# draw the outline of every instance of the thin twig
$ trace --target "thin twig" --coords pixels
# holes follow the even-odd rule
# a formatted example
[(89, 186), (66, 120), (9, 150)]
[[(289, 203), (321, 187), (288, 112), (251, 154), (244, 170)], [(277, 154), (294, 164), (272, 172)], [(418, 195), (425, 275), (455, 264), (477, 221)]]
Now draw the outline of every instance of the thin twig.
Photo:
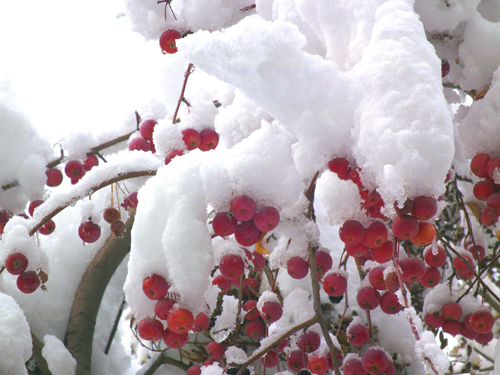
[(193, 69), (192, 69), (194, 65), (190, 62), (184, 76), (184, 80), (182, 88), (174, 114), (172, 123), (174, 124), (178, 122), (177, 117), (178, 112), (182, 101), (186, 99), (184, 99), (185, 88), (186, 90), (187, 81), (190, 75), (193, 71)]
[(116, 333), (120, 318), (121, 318), (122, 313), (125, 306), (126, 302), (125, 298), (123, 298), (117, 314), (114, 323), (104, 352), (106, 355), (108, 354), (113, 340)]

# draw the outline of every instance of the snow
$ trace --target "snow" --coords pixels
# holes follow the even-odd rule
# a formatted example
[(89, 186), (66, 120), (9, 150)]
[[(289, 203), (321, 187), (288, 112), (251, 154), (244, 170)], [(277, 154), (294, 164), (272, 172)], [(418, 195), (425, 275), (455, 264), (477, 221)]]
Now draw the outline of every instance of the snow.
[(71, 375), (76, 373), (76, 361), (60, 340), (55, 336), (46, 334), (43, 339), (44, 345), (42, 351), (42, 355), (47, 362), (49, 369), (53, 375)]
[(14, 298), (6, 294), (0, 292), (0, 325), (2, 328), (0, 331), (0, 370), (2, 374), (11, 375), (21, 375), (28, 374), (25, 364), (30, 358), (32, 354), (32, 340), (30, 332), (30, 328), (22, 310)]

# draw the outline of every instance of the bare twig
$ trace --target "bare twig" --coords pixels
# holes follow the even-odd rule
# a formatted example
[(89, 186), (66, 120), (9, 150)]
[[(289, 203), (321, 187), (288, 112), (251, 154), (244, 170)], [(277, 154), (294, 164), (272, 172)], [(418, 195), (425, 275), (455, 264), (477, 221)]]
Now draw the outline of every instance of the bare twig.
[(194, 70), (193, 67), (195, 66), (191, 63), (190, 62), (184, 76), (184, 80), (182, 88), (174, 114), (172, 122), (174, 124), (178, 122), (177, 116), (181, 103), (185, 100), (184, 95), (187, 83), (187, 81), (190, 75)]
[(120, 318), (121, 318), (122, 313), (125, 306), (126, 302), (125, 298), (123, 298), (121, 303), (116, 317), (109, 337), (108, 340), (104, 353), (107, 355), (108, 354), (113, 340), (116, 333)]

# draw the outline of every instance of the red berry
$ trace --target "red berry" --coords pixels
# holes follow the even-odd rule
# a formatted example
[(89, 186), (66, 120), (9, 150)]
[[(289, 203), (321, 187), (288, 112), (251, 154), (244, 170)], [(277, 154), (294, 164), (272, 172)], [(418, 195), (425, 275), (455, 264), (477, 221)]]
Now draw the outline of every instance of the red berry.
[(317, 265), (318, 274), (320, 278), (327, 272), (331, 269), (333, 265), (333, 261), (332, 258), (328, 252), (321, 250), (317, 250), (315, 253), (316, 267)]
[(392, 223), (391, 227), (394, 234), (398, 239), (403, 240), (408, 240), (414, 237), (418, 233), (419, 229), (419, 222), (415, 217), (407, 215), (401, 216), (396, 216)]
[(422, 278), (426, 271), (425, 264), (421, 259), (417, 258), (407, 258), (399, 260), (399, 266), (401, 270), (401, 278), (404, 282), (408, 282), (412, 283), (418, 281)]
[(206, 349), (208, 356), (213, 359), (217, 361), (219, 361), (223, 358), (225, 350), (225, 346), (221, 344), (214, 341), (211, 341), (211, 342), (207, 344)]
[(430, 326), (434, 328), (438, 328), (442, 327), (443, 323), (444, 323), (444, 319), (441, 315), (429, 313), (427, 313), (424, 318), (425, 323)]
[(380, 301), (380, 307), (383, 312), (390, 315), (399, 313), (403, 308), (403, 307), (400, 303), (398, 298), (396, 294), (390, 292), (386, 292), (381, 296)]
[(347, 282), (346, 278), (342, 275), (337, 273), (330, 273), (324, 277), (323, 282), (323, 288), (326, 293), (331, 296), (338, 297), (342, 295), (346, 292), (347, 288)]
[(384, 278), (384, 273), (385, 267), (375, 267), (370, 270), (368, 274), (368, 279), (370, 283), (375, 289), (380, 290), (385, 290), (386, 286)]
[(267, 232), (272, 230), (276, 228), (279, 223), (280, 219), (280, 215), (278, 211), (274, 207), (270, 206), (266, 206), (260, 210), (253, 218), (253, 222), (258, 229), (263, 232)]
[(400, 208), (397, 203), (398, 202), (394, 202), (394, 208), (397, 214), (397, 215), (401, 216), (405, 215), (410, 214), (413, 209), (413, 201), (409, 199), (407, 199), (404, 204), (403, 207)]
[(220, 271), (223, 276), (229, 279), (233, 279), (238, 278), (244, 273), (245, 265), (243, 259), (239, 256), (233, 254), (229, 254), (222, 257), (220, 261)]
[(45, 202), (42, 200), (35, 200), (30, 203), (28, 209), (28, 214), (29, 212), (30, 216), (33, 216), (35, 209)]
[(287, 271), (290, 276), (295, 279), (301, 279), (307, 276), (309, 269), (309, 264), (307, 261), (300, 257), (293, 257), (287, 261)]
[(254, 270), (258, 271), (260, 270), (264, 267), (266, 263), (266, 259), (263, 255), (258, 253), (254, 251), (250, 255), (249, 261), (250, 259), (254, 265)]
[(492, 331), (489, 331), (489, 332), (482, 334), (484, 333), (479, 333), (475, 340), (477, 343), (482, 344), (484, 345), (488, 343), (492, 340), (494, 336)]
[(425, 273), (421, 279), (420, 280), (421, 284), (426, 287), (431, 288), (437, 285), (441, 280), (441, 275), (438, 269), (433, 267), (428, 266)]
[(381, 348), (371, 347), (362, 355), (361, 361), (362, 367), (372, 375), (376, 375), (382, 373), (388, 366), (390, 362), (385, 351)]
[(419, 196), (413, 199), (413, 208), (411, 212), (412, 216), (419, 220), (423, 221), (431, 219), (435, 215), (437, 211), (437, 203), (436, 199), (430, 197), (424, 196)]
[(221, 290), (220, 294), (221, 293), (224, 294), (228, 292), (231, 287), (231, 280), (227, 278), (222, 275), (216, 275), (212, 281), (212, 285), (217, 285)]
[(116, 208), (112, 207), (107, 207), (103, 212), (103, 217), (106, 222), (110, 224), (117, 222), (121, 217), (120, 213)]
[(25, 271), (18, 276), (17, 281), (17, 286), (20, 291), (26, 294), (33, 293), (40, 285), (41, 281), (39, 277), (35, 271)]
[(171, 330), (172, 329), (166, 328), (163, 334), (163, 340), (166, 345), (170, 348), (176, 349), (179, 348), (183, 347), (187, 342), (189, 338), (189, 334), (187, 333), (176, 333)]
[(343, 374), (346, 375), (367, 375), (367, 372), (362, 366), (360, 357), (351, 357), (351, 358), (345, 361), (343, 368)]
[(379, 221), (374, 221), (369, 227), (365, 229), (365, 233), (363, 238), (361, 242), (366, 246), (370, 248), (377, 248), (381, 246), (387, 242), (388, 233), (386, 227), (383, 223)]
[(231, 235), (235, 233), (238, 226), (237, 222), (229, 212), (221, 212), (216, 214), (212, 222), (212, 226), (215, 234), (222, 236), (227, 236)]
[(443, 247), (439, 246), (435, 248), (431, 246), (428, 246), (424, 251), (424, 259), (427, 264), (432, 267), (438, 268), (442, 266), (446, 263), (446, 253)]
[(380, 295), (378, 291), (374, 288), (370, 286), (367, 286), (360, 289), (357, 294), (356, 299), (359, 306), (364, 310), (372, 310), (379, 306), (380, 302)]
[(94, 154), (87, 154), (87, 156), (83, 163), (84, 167), (84, 168), (86, 171), (90, 171), (93, 167), (98, 166), (99, 162), (99, 161), (96, 155)]
[(152, 142), (153, 140), (152, 134), (153, 134), (154, 129), (157, 124), (157, 121), (151, 119), (147, 119), (141, 123), (139, 127), (139, 131), (142, 137), (143, 138), (148, 141)]
[(348, 254), (353, 257), (357, 258), (361, 258), (366, 256), (370, 251), (370, 249), (366, 246), (361, 243), (353, 244), (349, 244), (345, 243), (345, 249)]
[(157, 341), (161, 339), (164, 331), (163, 324), (159, 320), (151, 318), (146, 318), (139, 321), (138, 328), (138, 334), (142, 339), (150, 341)]
[(469, 324), (473, 330), (479, 333), (484, 334), (488, 333), (492, 328), (495, 320), (491, 313), (487, 310), (483, 308), (479, 308), (471, 314), (468, 320)]
[(329, 370), (328, 361), (325, 357), (318, 355), (311, 355), (313, 356), (309, 356), (309, 367), (312, 373), (315, 374), (319, 375), (323, 375)]
[(167, 324), (170, 330), (175, 333), (180, 334), (188, 333), (194, 326), (194, 317), (192, 313), (188, 310), (183, 308), (179, 308), (170, 312), (167, 319)]
[(361, 170), (357, 169), (353, 169), (355, 170), (350, 170), (348, 174), (348, 179), (352, 181), (353, 183), (357, 185), (359, 189), (362, 189), (363, 187), (360, 176), (359, 171)]
[(470, 266), (473, 270), (475, 268), (475, 264), (473, 261), (471, 256), (465, 254), (461, 254), (463, 258), (461, 258), (457, 256), (453, 258), (452, 265), (455, 270), (459, 273), (466, 273), (470, 272)]
[(201, 368), (202, 366), (197, 365), (193, 365), (188, 368), (187, 373), (186, 375), (201, 375)]
[(477, 176), (483, 178), (488, 177), (487, 167), (488, 163), (490, 160), (490, 156), (484, 153), (478, 153), (471, 159), (470, 166), (471, 172)]
[(165, 158), (165, 165), (168, 165), (172, 160), (173, 159), (178, 156), (182, 156), (184, 153), (184, 151), (180, 150), (172, 150)]
[(219, 140), (219, 136), (217, 132), (211, 129), (205, 129), (200, 132), (200, 140), (199, 149), (202, 151), (207, 151), (215, 149), (217, 147)]
[(495, 174), (499, 171), (497, 171), (500, 166), (500, 157), (496, 157), (496, 158), (490, 160), (487, 165), (487, 168), (486, 168), (488, 176), (484, 176), (487, 177), (489, 176), (492, 180), (495, 180)]
[(256, 203), (253, 199), (246, 195), (242, 195), (237, 197), (233, 198), (230, 204), (230, 208), (232, 212), (235, 219), (239, 221), (249, 221), (255, 216), (257, 207)]
[(272, 323), (280, 319), (283, 313), (283, 310), (281, 306), (278, 302), (272, 301), (266, 301), (262, 306), (260, 313), (261, 316), (265, 322)]
[(274, 350), (270, 350), (265, 356), (260, 358), (260, 361), (263, 366), (264, 364), (266, 368), (270, 368), (274, 367), (278, 364), (279, 360), (278, 353)]
[(445, 320), (442, 327), (443, 332), (447, 333), (453, 336), (455, 336), (460, 333), (461, 329), (461, 323), (457, 321), (449, 320)]
[(243, 280), (243, 292), (247, 295), (255, 295), (250, 290), (250, 287), (255, 293), (259, 291), (260, 285), (259, 281), (257, 279), (253, 278), (247, 278)]
[(481, 212), (480, 216), (480, 220), (481, 224), (488, 227), (494, 224), (499, 220), (499, 216), (496, 212), (495, 210), (491, 210), (487, 208), (486, 208)]
[(53, 232), (55, 231), (55, 222), (52, 220), (50, 220), (42, 226), (39, 230), (39, 234), (40, 233), (44, 235), (49, 235)]
[(261, 238), (262, 232), (257, 229), (255, 225), (252, 221), (245, 221), (238, 224), (235, 234), (235, 238), (238, 243), (243, 246), (251, 246), (256, 244), (259, 240)]
[(156, 274), (146, 277), (143, 281), (142, 288), (147, 297), (153, 300), (159, 300), (165, 297), (167, 294), (170, 286), (169, 285), (164, 277)]
[(473, 194), (475, 198), (482, 201), (486, 201), (491, 194), (495, 193), (495, 187), (492, 181), (478, 181), (473, 187)]
[(78, 233), (80, 237), (84, 242), (89, 243), (93, 243), (97, 241), (100, 237), (101, 233), (101, 227), (97, 224), (89, 220), (89, 221), (81, 223), (78, 230)]
[(442, 78), (443, 78), (449, 74), (450, 69), (450, 65), (448, 61), (446, 60), (442, 60), (441, 68)]
[(187, 149), (188, 150), (192, 150), (198, 148), (200, 143), (200, 134), (197, 130), (190, 128), (182, 130), (183, 140), (186, 145)]
[(135, 151), (133, 150), (144, 151), (150, 151), (150, 145), (145, 139), (141, 137), (137, 137), (137, 138), (132, 139), (129, 144), (129, 151)]
[(350, 344), (356, 347), (362, 347), (368, 342), (370, 334), (368, 328), (361, 324), (352, 324), (348, 327), (347, 334), (347, 339)]
[(173, 307), (176, 303), (176, 301), (168, 298), (162, 298), (157, 301), (154, 308), (155, 314), (159, 319), (163, 320), (167, 320), (169, 314)]
[(478, 245), (474, 246), (475, 245), (469, 245), (467, 248), (467, 249), (472, 255), (475, 260), (480, 260), (484, 259), (485, 255), (485, 251), (484, 247)]
[(245, 327), (245, 331), (249, 337), (256, 339), (259, 339), (264, 336), (266, 328), (263, 322), (259, 319), (260, 320), (252, 320), (247, 323)]
[(339, 236), (342, 241), (346, 244), (350, 244), (352, 245), (357, 244), (361, 242), (364, 236), (365, 230), (363, 226), (359, 221), (353, 220), (347, 220), (342, 226), (339, 231)]
[(124, 198), (124, 202), (120, 206), (126, 209), (131, 208), (137, 208), (138, 202), (138, 197), (137, 199), (138, 193), (136, 192), (132, 193), (128, 196), (129, 197)]
[(400, 288), (400, 284), (398, 276), (396, 271), (392, 272), (390, 272), (385, 275), (385, 280), (386, 286), (388, 291), (394, 293)]
[(62, 183), (63, 177), (62, 173), (59, 169), (55, 168), (51, 168), (46, 171), (47, 180), (46, 181), (46, 185), (50, 187), (54, 187), (58, 186)]
[(451, 302), (446, 304), (442, 307), (442, 315), (445, 320), (449, 320), (456, 321), (460, 320), (461, 316), (462, 316), (463, 312), (461, 305), (458, 303)]
[(181, 34), (176, 30), (172, 29), (168, 29), (160, 36), (159, 43), (163, 54), (172, 54), (177, 52), (176, 42), (175, 41), (180, 38), (181, 38)]
[(321, 341), (319, 334), (314, 331), (306, 331), (299, 336), (297, 343), (298, 348), (302, 351), (306, 353), (310, 353), (315, 351), (319, 348)]
[(337, 174), (339, 178), (343, 180), (347, 180), (348, 178), (349, 173), (351, 169), (348, 161), (344, 158), (337, 157), (328, 162), (328, 168), (333, 172)]
[(376, 248), (372, 248), (370, 252), (372, 256), (375, 261), (381, 264), (385, 263), (392, 259), (394, 244), (392, 241), (387, 241), (381, 246)]
[(290, 352), (289, 352), (287, 356), (286, 357), (286, 362), (289, 369), (294, 372), (297, 372), (306, 367), (308, 363), (308, 358), (304, 353), (302, 350), (295, 350)]
[(474, 331), (467, 328), (465, 323), (463, 321), (461, 325), (460, 335), (464, 336), (466, 338), (471, 340), (475, 340), (479, 334), (479, 333)]
[(8, 272), (14, 275), (19, 275), (23, 273), (26, 269), (28, 266), (28, 260), (26, 256), (24, 254), (20, 253), (11, 253), (7, 258), (5, 262), (5, 267)]
[(498, 215), (500, 214), (500, 193), (493, 193), (487, 198), (486, 203), (487, 208), (493, 213), (493, 214)]
[(85, 170), (84, 166), (81, 162), (74, 160), (70, 161), (68, 161), (65, 166), (65, 174), (71, 179), (75, 179), (79, 180), (85, 174)]
[(193, 332), (203, 332), (207, 330), (209, 328), (210, 324), (210, 320), (207, 314), (200, 312), (195, 318), (194, 323)]
[(243, 305), (243, 310), (248, 313), (245, 315), (245, 319), (250, 320), (255, 320), (259, 318), (260, 318), (260, 314), (257, 308), (256, 309), (257, 304), (257, 300), (247, 300)]

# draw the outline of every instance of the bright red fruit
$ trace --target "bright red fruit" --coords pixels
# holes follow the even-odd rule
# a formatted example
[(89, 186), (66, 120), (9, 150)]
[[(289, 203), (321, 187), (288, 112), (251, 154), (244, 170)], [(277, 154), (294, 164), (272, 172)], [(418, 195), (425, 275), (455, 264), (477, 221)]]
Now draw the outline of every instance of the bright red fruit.
[(495, 189), (494, 184), (490, 181), (478, 181), (473, 187), (473, 194), (475, 198), (482, 201), (486, 201), (488, 197), (494, 193), (495, 193)]
[(490, 156), (484, 153), (478, 153), (471, 159), (470, 166), (471, 172), (477, 176), (483, 178), (488, 177), (487, 167), (488, 163), (490, 160)]
[(317, 250), (315, 254), (316, 266), (317, 266), (318, 274), (320, 278), (328, 271), (332, 268), (333, 264), (333, 262), (332, 258), (328, 252), (321, 250)]
[(434, 314), (430, 313), (426, 313), (424, 320), (426, 324), (434, 328), (441, 328), (444, 322), (444, 318), (436, 313)]
[(259, 281), (257, 279), (253, 278), (247, 278), (243, 280), (243, 292), (247, 295), (254, 295), (254, 293), (250, 291), (250, 287), (255, 293), (259, 291), (260, 285)]
[(230, 208), (233, 215), (236, 220), (241, 221), (248, 221), (252, 219), (256, 214), (257, 206), (253, 199), (246, 195), (241, 195), (233, 198), (230, 204)]
[[(461, 258), (457, 256), (453, 258), (452, 265), (455, 270), (459, 273), (466, 273), (470, 272), (469, 266), (473, 269), (475, 268), (475, 264), (473, 261), (471, 256), (465, 254), (461, 254), (463, 258)], [(467, 265), (468, 263), (469, 267)]]
[(493, 180), (495, 180), (495, 175), (500, 167), (500, 157), (496, 157), (496, 158), (490, 160), (487, 165), (487, 168), (486, 168), (488, 176)]
[(483, 246), (475, 245), (477, 246), (472, 245), (468, 245), (467, 249), (472, 255), (475, 260), (480, 260), (484, 259), (485, 255), (485, 250)]
[(463, 313), (462, 306), (458, 303), (451, 302), (446, 304), (442, 307), (442, 309), (441, 314), (445, 320), (449, 320), (458, 321), (461, 317)]
[(278, 364), (279, 358), (277, 352), (274, 350), (270, 350), (265, 356), (260, 358), (260, 361), (263, 366), (264, 364), (266, 368), (270, 368), (274, 367)]
[(283, 310), (281, 306), (278, 302), (272, 301), (266, 301), (262, 306), (260, 313), (261, 316), (265, 322), (272, 323), (280, 319), (283, 313)]
[(266, 206), (260, 210), (253, 218), (253, 222), (258, 229), (263, 232), (267, 232), (272, 230), (276, 228), (279, 223), (280, 219), (280, 215), (278, 211), (274, 207), (270, 206)]
[(94, 154), (87, 154), (87, 156), (83, 163), (84, 167), (84, 168), (86, 171), (90, 171), (93, 167), (98, 166), (99, 162), (99, 161), (96, 155)]
[(28, 214), (29, 212), (30, 216), (33, 216), (35, 209), (45, 202), (42, 200), (35, 200), (30, 203), (28, 207)]
[(229, 279), (233, 279), (238, 278), (244, 273), (245, 265), (243, 260), (240, 256), (233, 254), (227, 254), (221, 258), (220, 263), (220, 271), (223, 276)]
[(201, 375), (201, 368), (202, 366), (197, 365), (193, 365), (188, 368), (187, 373), (186, 375)]
[(495, 321), (494, 317), (492, 315), (489, 311), (484, 308), (479, 308), (470, 315), (468, 322), (471, 328), (475, 331), (479, 333), (484, 334), (488, 333), (492, 328)]
[(172, 160), (173, 159), (178, 156), (182, 156), (184, 153), (184, 151), (180, 150), (172, 150), (165, 158), (165, 165), (168, 165)]
[(142, 288), (147, 297), (153, 300), (159, 300), (165, 297), (167, 294), (170, 286), (164, 277), (156, 274), (146, 277), (143, 281)]
[(74, 160), (70, 161), (68, 161), (65, 166), (65, 174), (71, 179), (75, 179), (79, 180), (85, 174), (85, 170), (84, 166), (81, 162)]
[[(446, 263), (446, 253), (443, 247), (439, 246), (438, 245), (436, 249), (434, 249), (431, 245), (424, 250), (424, 259), (427, 264), (432, 267), (438, 268), (442, 266)], [(436, 251), (435, 255), (434, 251)]]
[(323, 282), (323, 288), (326, 293), (331, 296), (338, 297), (344, 294), (347, 288), (347, 282), (346, 278), (342, 275), (337, 273), (330, 273), (324, 277)]
[(187, 342), (189, 338), (189, 334), (187, 333), (181, 334), (173, 332), (170, 328), (166, 328), (163, 334), (163, 340), (166, 345), (170, 348), (176, 349), (179, 348), (183, 347)]
[(223, 358), (225, 350), (225, 346), (221, 344), (214, 341), (211, 341), (211, 342), (207, 344), (206, 349), (208, 356), (213, 359), (217, 361), (219, 361)]
[(161, 339), (164, 331), (164, 328), (162, 324), (159, 320), (152, 318), (146, 318), (139, 321), (138, 328), (138, 334), (142, 339), (150, 341), (157, 341)]
[(437, 285), (441, 280), (441, 276), (440, 271), (436, 268), (428, 266), (425, 273), (421, 279), (420, 280), (421, 284), (426, 287), (431, 288)]
[(19, 275), (23, 273), (26, 269), (28, 266), (28, 260), (26, 256), (24, 254), (20, 253), (11, 253), (7, 258), (5, 262), (5, 267), (8, 272), (14, 275)]
[(351, 244), (347, 244), (347, 242), (345, 245), (345, 249), (348, 254), (353, 257), (358, 258), (365, 257), (370, 251), (370, 249), (366, 246), (361, 243)]
[(287, 261), (287, 271), (290, 276), (295, 279), (301, 279), (307, 276), (309, 269), (309, 264), (307, 261), (300, 257), (293, 257)]
[(345, 361), (344, 363), (343, 370), (343, 374), (346, 375), (367, 375), (367, 372), (362, 366), (360, 357), (351, 357), (351, 358)]
[(383, 349), (375, 347), (370, 347), (362, 356), (361, 361), (362, 367), (372, 375), (376, 375), (382, 373), (388, 366), (390, 362), (386, 353)]
[(417, 258), (408, 258), (399, 260), (399, 266), (402, 272), (401, 277), (403, 281), (412, 283), (418, 281), (422, 278), (426, 271), (425, 264), (421, 259)]
[(397, 215), (401, 216), (405, 215), (410, 214), (413, 209), (413, 201), (409, 199), (407, 199), (404, 204), (400, 209), (397, 202), (394, 202), (394, 208), (397, 214)]
[(453, 336), (455, 336), (460, 333), (462, 326), (460, 322), (452, 320), (445, 320), (442, 327), (443, 332), (445, 332)]
[(494, 214), (499, 215), (500, 213), (500, 193), (493, 193), (487, 198), (486, 203), (487, 208)]
[(40, 285), (41, 281), (39, 277), (35, 271), (25, 271), (18, 276), (17, 281), (17, 286), (20, 291), (26, 294), (33, 293)]
[(135, 193), (131, 193), (128, 197), (124, 198), (124, 200), (120, 207), (122, 207), (126, 209), (131, 208), (137, 208), (138, 202), (138, 192), (133, 192)]
[(494, 224), (499, 220), (499, 216), (496, 212), (495, 210), (491, 210), (487, 208), (486, 208), (481, 212), (480, 217), (480, 222), (485, 226), (490, 226)]
[(238, 243), (243, 246), (251, 246), (256, 244), (259, 240), (262, 234), (262, 233), (255, 225), (252, 221), (245, 221), (238, 224), (235, 234), (235, 238)]
[(365, 345), (368, 341), (370, 336), (368, 328), (361, 324), (355, 324), (349, 326), (347, 332), (347, 339), (350, 344), (356, 347), (361, 347)]
[(80, 237), (84, 242), (89, 243), (93, 243), (97, 241), (100, 237), (101, 233), (101, 228), (98, 224), (93, 222), (90, 220), (80, 224), (78, 231), (78, 233)]
[(419, 246), (425, 246), (431, 244), (436, 236), (436, 230), (433, 224), (429, 222), (419, 222), (419, 229), (416, 235), (412, 238), (410, 240), (414, 245)]
[(217, 285), (221, 290), (220, 294), (221, 293), (224, 294), (228, 292), (231, 287), (231, 280), (227, 278), (222, 275), (218, 275), (214, 277), (212, 281), (212, 285)]
[(306, 367), (308, 363), (308, 358), (304, 353), (302, 350), (295, 350), (290, 352), (289, 352), (287, 356), (286, 357), (286, 362), (289, 369), (294, 372), (297, 372)]
[(200, 132), (200, 140), (199, 149), (202, 151), (207, 151), (215, 149), (217, 147), (219, 140), (219, 136), (217, 132), (211, 129), (205, 129)]
[(357, 304), (364, 310), (372, 310), (379, 306), (380, 302), (380, 295), (377, 290), (370, 286), (367, 286), (360, 289), (359, 290), (356, 296)]
[(266, 328), (263, 322), (259, 319), (255, 320), (252, 320), (247, 323), (245, 327), (245, 331), (249, 337), (256, 339), (259, 339), (264, 336)]
[(146, 119), (148, 120), (145, 120), (140, 124), (139, 131), (142, 137), (146, 140), (152, 142), (153, 140), (152, 134), (156, 125), (157, 125), (157, 121), (150, 119)]
[(393, 221), (391, 227), (395, 236), (399, 239), (404, 240), (408, 240), (414, 237), (418, 233), (419, 229), (419, 222), (415, 217), (407, 215), (400, 216), (396, 216)]
[(49, 235), (53, 232), (54, 232), (56, 225), (55, 227), (55, 222), (52, 220), (50, 220), (39, 229), (39, 233), (43, 234), (44, 235)]
[(324, 357), (319, 355), (311, 355), (313, 356), (309, 356), (309, 367), (312, 373), (315, 374), (320, 375), (324, 375), (329, 368), (328, 364), (328, 360)]
[(209, 328), (210, 324), (210, 320), (207, 314), (200, 312), (195, 318), (194, 323), (193, 332), (203, 332), (207, 330)]
[(314, 331), (306, 331), (299, 336), (297, 343), (298, 348), (302, 351), (306, 353), (310, 353), (315, 351), (319, 348), (321, 341), (319, 334)]
[(116, 208), (112, 207), (107, 207), (103, 212), (103, 217), (106, 222), (110, 224), (117, 222), (121, 217), (120, 213)]
[(200, 134), (197, 130), (190, 128), (182, 130), (182, 134), (184, 143), (186, 144), (187, 150), (192, 150), (198, 148), (200, 143)]
[(399, 279), (396, 271), (392, 272), (390, 272), (385, 275), (385, 281), (387, 289), (390, 292), (395, 293), (400, 287)]
[(172, 54), (177, 52), (176, 41), (177, 39), (181, 38), (181, 34), (176, 30), (172, 29), (168, 29), (160, 36), (159, 43), (163, 54)]
[(188, 310), (183, 308), (181, 308), (174, 310), (170, 311), (167, 320), (167, 324), (170, 330), (175, 333), (180, 334), (186, 334), (191, 331), (194, 326), (194, 317), (192, 313)]
[(339, 230), (339, 236), (342, 241), (346, 244), (350, 244), (352, 245), (357, 244), (361, 242), (364, 236), (365, 230), (363, 226), (359, 221), (353, 220), (347, 220), (342, 226)]
[(403, 308), (403, 307), (400, 303), (398, 298), (396, 294), (390, 292), (386, 292), (381, 296), (380, 301), (380, 307), (383, 312), (390, 315), (399, 313)]
[(376, 248), (372, 248), (370, 252), (372, 256), (375, 261), (381, 264), (385, 263), (392, 259), (394, 244), (392, 241), (387, 241), (381, 246)]
[(168, 298), (162, 298), (157, 301), (154, 308), (155, 314), (159, 319), (163, 320), (167, 320), (169, 314), (173, 307), (176, 303), (176, 301)]
[(483, 334), (481, 333), (479, 333), (475, 340), (478, 343), (483, 345), (489, 343), (494, 337), (493, 332), (491, 331), (488, 332)]
[(58, 186), (62, 183), (63, 177), (62, 173), (59, 169), (55, 168), (51, 168), (46, 171), (47, 180), (46, 181), (46, 185), (50, 187), (54, 187)]
[(365, 233), (363, 238), (361, 242), (366, 246), (370, 248), (377, 248), (381, 246), (387, 242), (388, 233), (386, 227), (383, 223), (379, 221), (374, 221), (369, 227), (365, 229)]
[(413, 199), (413, 208), (411, 212), (412, 216), (419, 220), (423, 221), (428, 220), (436, 214), (437, 210), (437, 203), (436, 199), (430, 197), (424, 196), (419, 196)]
[(384, 273), (385, 267), (376, 267), (371, 269), (368, 274), (368, 279), (370, 283), (375, 289), (380, 290), (385, 290), (386, 286), (384, 278)]
[(216, 214), (212, 222), (212, 226), (215, 234), (222, 236), (227, 236), (231, 235), (235, 233), (238, 226), (237, 222), (229, 212), (221, 212)]
[(141, 137), (137, 137), (137, 138), (132, 139), (129, 144), (129, 151), (135, 151), (133, 150), (144, 151), (150, 151), (150, 145), (146, 140)]
[(243, 305), (243, 310), (248, 313), (245, 315), (245, 319), (250, 320), (255, 320), (259, 318), (260, 318), (260, 314), (256, 307), (257, 305), (257, 301), (255, 300), (247, 300)]
[(348, 178), (349, 173), (351, 169), (348, 161), (344, 158), (337, 157), (328, 162), (328, 168), (333, 172), (337, 174), (339, 178), (343, 180), (347, 180)]

